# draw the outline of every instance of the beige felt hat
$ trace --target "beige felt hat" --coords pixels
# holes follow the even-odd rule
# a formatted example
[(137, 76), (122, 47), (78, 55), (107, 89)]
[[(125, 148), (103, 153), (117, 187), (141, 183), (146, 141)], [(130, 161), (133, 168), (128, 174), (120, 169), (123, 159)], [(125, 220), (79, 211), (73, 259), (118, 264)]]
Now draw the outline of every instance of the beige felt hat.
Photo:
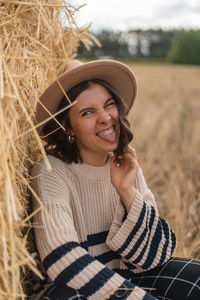
[[(136, 79), (134, 74), (132, 70), (126, 65), (120, 62), (113, 60), (97, 60), (84, 63), (77, 60), (72, 61), (68, 62), (65, 71), (45, 90), (41, 96), (36, 108), (36, 120), (38, 124), (43, 123), (38, 129), (40, 133), (44, 125), (44, 121), (50, 117), (49, 111), (52, 115), (56, 112), (60, 102), (64, 95), (63, 89), (66, 93), (74, 86), (83, 81), (93, 79), (101, 79), (106, 81), (112, 85), (113, 87), (117, 89), (125, 104), (125, 110), (127, 115), (134, 102), (136, 95), (137, 88)], [(47, 110), (45, 110), (43, 106), (45, 106)], [(41, 106), (40, 101), (42, 104)]]

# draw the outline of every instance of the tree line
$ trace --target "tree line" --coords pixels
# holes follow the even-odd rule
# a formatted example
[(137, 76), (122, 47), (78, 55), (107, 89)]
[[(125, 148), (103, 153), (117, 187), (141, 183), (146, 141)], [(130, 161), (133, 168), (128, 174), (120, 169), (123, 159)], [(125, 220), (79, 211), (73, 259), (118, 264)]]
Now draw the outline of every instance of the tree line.
[(152, 29), (145, 30), (141, 29), (136, 29), (124, 32), (120, 31), (103, 30), (98, 33), (94, 34), (101, 44), (101, 47), (94, 45), (88, 52), (82, 44), (79, 48), (78, 53), (79, 57), (90, 58), (113, 58), (118, 59), (122, 58), (147, 59), (161, 59), (172, 63), (193, 64), (200, 64), (200, 30), (174, 30)]

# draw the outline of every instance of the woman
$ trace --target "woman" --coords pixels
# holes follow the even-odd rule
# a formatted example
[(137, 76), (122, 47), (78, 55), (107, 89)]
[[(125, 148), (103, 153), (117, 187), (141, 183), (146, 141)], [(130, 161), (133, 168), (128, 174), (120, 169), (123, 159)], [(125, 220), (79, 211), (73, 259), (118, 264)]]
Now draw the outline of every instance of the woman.
[[(119, 62), (110, 60), (102, 60), (85, 63), (75, 61), (68, 63), (66, 70), (56, 81), (51, 84), (43, 94), (38, 105), (36, 115), (40, 133), (46, 141), (45, 147), (52, 169), (48, 172), (43, 160), (34, 166), (32, 173), (33, 179), (33, 188), (40, 198), (45, 208), (35, 215), (34, 222), (37, 247), (42, 262), (44, 273), (48, 275), (49, 280), (36, 286), (32, 299), (147, 299), (199, 299), (200, 294), (198, 282), (200, 269), (198, 262), (171, 257), (176, 245), (176, 239), (174, 233), (165, 220), (160, 219), (153, 194), (148, 188), (138, 163), (135, 151), (129, 144), (133, 137), (126, 117), (136, 97), (136, 81), (133, 72), (125, 65)], [(33, 198), (34, 210), (39, 207), (38, 201)], [(54, 117), (44, 125), (49, 116), (56, 113)], [(65, 109), (69, 102), (73, 103), (70, 108)]]

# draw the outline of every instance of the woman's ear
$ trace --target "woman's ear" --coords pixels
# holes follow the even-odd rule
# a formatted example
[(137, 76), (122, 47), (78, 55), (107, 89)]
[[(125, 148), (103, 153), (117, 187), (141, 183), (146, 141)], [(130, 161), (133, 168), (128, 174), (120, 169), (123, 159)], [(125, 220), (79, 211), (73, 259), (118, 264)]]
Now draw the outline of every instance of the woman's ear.
[(72, 129), (71, 130), (70, 125), (69, 127), (66, 123), (66, 121), (62, 121), (62, 123), (61, 123), (65, 129), (66, 134), (69, 136), (74, 136)]

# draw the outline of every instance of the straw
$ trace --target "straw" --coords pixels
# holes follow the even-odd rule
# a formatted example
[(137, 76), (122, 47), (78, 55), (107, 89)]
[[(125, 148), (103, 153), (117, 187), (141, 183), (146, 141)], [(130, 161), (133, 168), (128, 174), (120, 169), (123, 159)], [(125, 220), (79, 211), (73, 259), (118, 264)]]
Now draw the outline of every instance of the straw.
[(28, 233), (31, 228), (31, 217), (38, 211), (43, 208), (40, 199), (36, 197), (40, 206), (36, 212), (29, 212), (29, 196), (31, 192), (29, 172), (32, 164), (43, 155), (47, 169), (51, 169), (44, 150), (44, 145), (38, 135), (37, 129), (34, 123), (34, 113), (39, 96), (43, 91), (64, 69), (67, 62), (76, 57), (77, 50), (81, 42), (88, 48), (97, 41), (89, 32), (89, 27), (83, 28), (78, 28), (75, 21), (75, 15), (81, 7), (75, 7), (62, 0), (6, 1), (0, 0), (0, 137), (1, 141), (0, 148), (0, 234), (1, 238), (0, 247), (0, 300), (25, 299), (25, 294), (23, 278), (27, 278), (25, 273), (29, 270), (41, 276), (36, 263), (36, 256), (29, 242)]

